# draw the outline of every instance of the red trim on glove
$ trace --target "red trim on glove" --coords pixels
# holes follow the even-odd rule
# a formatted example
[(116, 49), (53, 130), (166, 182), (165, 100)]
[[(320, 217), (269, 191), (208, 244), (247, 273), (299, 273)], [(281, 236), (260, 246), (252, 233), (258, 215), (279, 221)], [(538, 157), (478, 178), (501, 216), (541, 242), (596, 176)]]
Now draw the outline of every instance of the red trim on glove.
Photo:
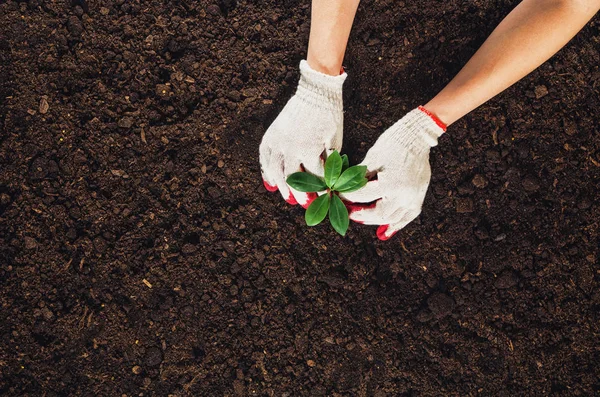
[(278, 188), (275, 184), (274, 186), (269, 185), (263, 178), (263, 184), (266, 190), (270, 192), (274, 192), (278, 190)]
[(298, 203), (292, 193), (290, 191), (289, 196), (287, 200), (284, 200), (289, 204), (293, 205), (297, 205)]
[(438, 117), (428, 110), (422, 106), (419, 106), (418, 109), (429, 116), (445, 133), (447, 129), (447, 128), (446, 124), (439, 119)]
[(316, 193), (307, 193), (308, 200), (307, 201), (302, 207), (305, 209), (307, 209), (310, 205), (318, 196), (318, 194)]
[(378, 238), (383, 241), (387, 240), (394, 236), (397, 232), (398, 231), (394, 231), (390, 236), (386, 236), (385, 233), (389, 227), (389, 225), (380, 225), (378, 228), (376, 233)]
[(357, 211), (361, 211), (361, 210), (374, 208), (376, 206), (376, 202), (375, 202), (368, 204), (355, 203), (350, 201), (344, 201), (344, 203), (350, 214)]
[[(352, 213), (366, 209), (370, 209), (375, 207), (376, 206), (376, 202), (375, 202), (368, 204), (357, 204), (350, 201), (343, 201), (343, 202), (348, 210), (350, 216)], [(364, 222), (362, 221), (351, 219), (355, 222), (360, 224), (364, 224)]]

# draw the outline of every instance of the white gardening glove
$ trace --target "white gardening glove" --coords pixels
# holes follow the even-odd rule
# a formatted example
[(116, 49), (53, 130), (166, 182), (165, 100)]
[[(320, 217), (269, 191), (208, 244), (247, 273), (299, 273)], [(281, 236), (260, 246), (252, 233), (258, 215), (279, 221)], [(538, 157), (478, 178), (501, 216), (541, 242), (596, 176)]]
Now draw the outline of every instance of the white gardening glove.
[(342, 144), (343, 112), (342, 85), (347, 76), (345, 72), (335, 77), (313, 70), (304, 59), (300, 64), (301, 77), (296, 92), (263, 136), (259, 149), (261, 170), (264, 184), (268, 191), (279, 190), (284, 199), (291, 204), (300, 204), (306, 208), (317, 195), (300, 192), (286, 184), (286, 178), (292, 173), (304, 170), (320, 177), (324, 176), (324, 161), (321, 156), (324, 151), (327, 155), (334, 150), (340, 151)]
[[(387, 240), (419, 215), (430, 182), (431, 172), (429, 161), (430, 147), (436, 146), (439, 137), (445, 130), (445, 125), (432, 114), (421, 106), (409, 113), (382, 134), (368, 152), (361, 165), (367, 165), (368, 173), (376, 172), (377, 178), (357, 191), (340, 195), (344, 200), (349, 201), (350, 219), (360, 223), (371, 225), (380, 225), (377, 231), (378, 239)], [(356, 203), (371, 203), (368, 205)]]

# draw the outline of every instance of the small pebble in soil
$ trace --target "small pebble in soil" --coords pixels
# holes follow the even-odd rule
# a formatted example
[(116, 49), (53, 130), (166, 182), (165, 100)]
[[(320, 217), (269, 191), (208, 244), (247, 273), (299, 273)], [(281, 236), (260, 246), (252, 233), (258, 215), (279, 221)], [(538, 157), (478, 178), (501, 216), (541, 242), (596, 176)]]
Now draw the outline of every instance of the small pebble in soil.
[(24, 238), (25, 248), (29, 250), (34, 249), (37, 247), (37, 242), (34, 238), (28, 237), (26, 237)]
[(87, 0), (72, 0), (71, 3), (75, 8), (80, 7), (85, 13), (89, 13), (89, 6)]
[(432, 317), (432, 314), (424, 309), (417, 314), (417, 321), (421, 322), (422, 323), (430, 321)]
[(153, 347), (148, 348), (144, 356), (144, 364), (150, 367), (157, 366), (161, 363), (163, 359), (162, 352), (158, 347), (153, 346)]
[(473, 200), (469, 198), (457, 198), (456, 201), (456, 212), (459, 213), (468, 213), (473, 212), (474, 208)]
[(307, 362), (306, 362), (309, 367), (314, 367), (316, 365), (315, 361), (311, 360), (307, 360)]
[(546, 86), (544, 85), (540, 85), (535, 87), (535, 91), (534, 89), (536, 99), (539, 99), (547, 95), (548, 94), (548, 90)]
[(431, 295), (427, 301), (428, 307), (432, 313), (437, 319), (441, 319), (445, 317), (451, 313), (454, 308), (455, 304), (454, 300), (449, 296), (443, 293), (438, 292)]
[(522, 185), (525, 191), (530, 192), (535, 192), (540, 189), (540, 184), (536, 177), (532, 176), (527, 176), (522, 180)]
[(217, 5), (213, 4), (214, 5), (210, 5), (206, 8), (206, 12), (209, 14), (217, 16), (221, 15), (221, 10)]
[(234, 392), (236, 396), (245, 396), (246, 394), (244, 382), (242, 380), (236, 379), (233, 383)]
[(188, 306), (184, 306), (181, 310), (181, 314), (186, 317), (192, 317), (194, 313), (194, 310), (192, 306), (186, 305)]
[(190, 243), (186, 243), (182, 248), (182, 252), (187, 255), (192, 254), (195, 252), (196, 252), (197, 248), (196, 246)]
[(39, 110), (40, 114), (45, 114), (48, 112), (49, 108), (49, 104), (46, 96), (42, 96), (41, 101), (40, 99)]
[(134, 122), (133, 118), (128, 116), (124, 117), (118, 121), (118, 126), (121, 128), (127, 129), (132, 127)]
[(567, 135), (572, 136), (576, 134), (577, 132), (577, 126), (575, 122), (570, 120), (565, 120), (564, 123), (564, 130)]
[(518, 283), (519, 279), (518, 275), (514, 272), (514, 271), (510, 270), (509, 271), (505, 271), (497, 278), (495, 282), (495, 286), (500, 289), (506, 289), (510, 288), (514, 286)]
[(74, 15), (70, 17), (69, 18), (67, 22), (67, 28), (70, 33), (75, 36), (79, 36), (81, 35), (83, 31), (83, 27), (82, 23), (77, 16)]
[(504, 241), (502, 240), (506, 239), (507, 235), (503, 233), (501, 234), (500, 234), (494, 238), (494, 241), (498, 242), (500, 241)]
[(46, 321), (50, 321), (54, 319), (54, 314), (49, 308), (45, 307), (41, 309), (41, 311), (42, 315)]
[(136, 365), (132, 368), (132, 372), (137, 375), (140, 375), (142, 373), (142, 369), (141, 367)]
[(163, 98), (168, 98), (171, 93), (171, 88), (169, 85), (163, 84), (160, 84), (156, 85), (155, 90), (156, 95)]
[(472, 185), (468, 183), (464, 183), (460, 185), (457, 188), (458, 193), (462, 195), (470, 195), (474, 193), (474, 189)]
[(82, 17), (84, 13), (84, 11), (82, 7), (78, 5), (74, 7), (74, 14), (78, 16), (78, 17)]
[(7, 205), (11, 202), (11, 198), (8, 194), (4, 193), (3, 193), (1, 194), (0, 195), (0, 204), (3, 205)]
[(579, 209), (584, 210), (590, 208), (592, 204), (592, 202), (589, 197), (583, 197), (578, 201), (577, 206)]
[(479, 174), (478, 174), (473, 177), (472, 182), (474, 186), (481, 189), (487, 186), (487, 179), (483, 176)]
[(220, 4), (222, 9), (227, 13), (232, 10), (237, 6), (237, 0), (220, 0)]
[(221, 190), (216, 187), (212, 186), (207, 189), (209, 195), (214, 199), (219, 198), (221, 195)]

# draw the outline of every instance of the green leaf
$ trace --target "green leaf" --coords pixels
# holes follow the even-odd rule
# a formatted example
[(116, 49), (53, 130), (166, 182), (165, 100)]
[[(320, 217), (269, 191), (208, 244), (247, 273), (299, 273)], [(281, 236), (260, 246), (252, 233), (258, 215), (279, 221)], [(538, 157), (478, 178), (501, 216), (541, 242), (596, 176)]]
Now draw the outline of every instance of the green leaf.
[(331, 205), (329, 209), (329, 216), (330, 222), (333, 227), (340, 235), (345, 236), (347, 230), (349, 226), (349, 218), (347, 209), (341, 200), (337, 195), (333, 195), (331, 202)]
[(297, 172), (288, 176), (286, 180), (287, 184), (299, 191), (304, 192), (317, 192), (322, 191), (327, 189), (327, 185), (325, 184), (323, 180), (311, 174), (304, 172)]
[(325, 181), (328, 187), (332, 187), (339, 177), (342, 171), (342, 159), (339, 153), (335, 149), (328, 157), (325, 164), (325, 169), (324, 173)]
[(349, 160), (347, 155), (345, 154), (341, 156), (342, 160), (342, 172), (344, 172), (349, 166)]
[(332, 188), (333, 190), (338, 191), (352, 189), (361, 184), (365, 182), (362, 181), (367, 179), (365, 177), (367, 170), (367, 166), (352, 166), (342, 173)]
[(328, 193), (320, 196), (313, 201), (308, 208), (305, 213), (305, 219), (308, 226), (314, 226), (320, 223), (324, 220), (327, 215), (330, 205), (330, 193)]
[(340, 193), (347, 193), (352, 192), (358, 190), (363, 187), (368, 183), (368, 179), (366, 178), (364, 178), (358, 185), (352, 186), (348, 188), (337, 190), (336, 191)]

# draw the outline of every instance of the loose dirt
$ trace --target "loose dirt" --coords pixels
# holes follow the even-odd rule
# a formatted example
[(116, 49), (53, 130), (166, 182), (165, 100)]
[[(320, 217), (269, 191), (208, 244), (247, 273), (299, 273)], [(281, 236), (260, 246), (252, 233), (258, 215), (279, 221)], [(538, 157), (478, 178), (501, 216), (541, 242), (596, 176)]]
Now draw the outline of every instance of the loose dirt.
[[(563, 50), (530, 76), (452, 126), (431, 154), (433, 176), (421, 217), (386, 243), (376, 240), (374, 227), (353, 224), (345, 239), (326, 226), (306, 228), (302, 211), (261, 187), (257, 149), (262, 135), (293, 92), (298, 78), (298, 62), (305, 56), (310, 14), (309, 1), (140, 1), (110, 0), (44, 1), (2, 1), (0, 13), (0, 394), (7, 396), (339, 396), (593, 395), (600, 392), (599, 257), (600, 115), (600, 22), (597, 17)], [(357, 164), (380, 133), (411, 109), (425, 102), (449, 81), (517, 1), (365, 1), (361, 3), (346, 59), (344, 152)]]

